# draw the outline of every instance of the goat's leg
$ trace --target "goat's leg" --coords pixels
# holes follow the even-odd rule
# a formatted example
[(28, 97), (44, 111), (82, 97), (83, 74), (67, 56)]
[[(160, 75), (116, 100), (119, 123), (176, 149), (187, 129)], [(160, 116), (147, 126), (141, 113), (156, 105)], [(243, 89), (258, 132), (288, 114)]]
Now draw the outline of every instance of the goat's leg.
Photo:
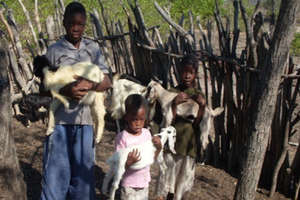
[(93, 103), (90, 107), (91, 113), (95, 126), (95, 130), (94, 130), (96, 137), (96, 143), (99, 143), (102, 137), (104, 131), (105, 119), (104, 121), (105, 111), (104, 102), (104, 98), (103, 94), (99, 93), (95, 95), (95, 98)]
[(121, 132), (120, 125), (120, 123), (118, 119), (116, 119), (117, 131), (117, 133)]
[(114, 174), (114, 167), (111, 165), (109, 170), (106, 174), (103, 181), (101, 190), (103, 194), (107, 194), (108, 190), (108, 186), (109, 182), (112, 178)]
[(46, 135), (50, 135), (53, 131), (55, 126), (55, 121), (54, 114), (59, 105), (59, 104), (58, 100), (54, 99), (51, 103), (49, 108), (49, 112), (48, 127), (46, 133)]
[(119, 166), (116, 171), (116, 173), (114, 177), (114, 179), (110, 193), (110, 200), (114, 200), (115, 196), (115, 193), (119, 186), (120, 180), (121, 182), (122, 177), (125, 172), (125, 162), (123, 166), (122, 164), (120, 168)]
[(58, 100), (63, 104), (65, 108), (69, 108), (69, 102), (66, 97), (65, 97), (57, 92), (53, 90), (50, 90), (51, 94), (54, 100), (56, 98)]

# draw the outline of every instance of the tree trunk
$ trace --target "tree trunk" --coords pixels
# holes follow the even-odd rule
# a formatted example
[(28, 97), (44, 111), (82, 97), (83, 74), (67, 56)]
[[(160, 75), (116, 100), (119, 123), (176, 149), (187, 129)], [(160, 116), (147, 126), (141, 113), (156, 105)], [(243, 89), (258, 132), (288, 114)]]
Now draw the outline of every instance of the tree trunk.
[(1, 36), (0, 45), (0, 103), (0, 143), (0, 188), (1, 190), (0, 199), (11, 200), (26, 200), (26, 186), (23, 179), (23, 175), (20, 169), (15, 147), (14, 140), (12, 135), (11, 118), (11, 110), (10, 91), (9, 84), (8, 75), (7, 71), (9, 63), (7, 51), (8, 48), (3, 36)]
[(277, 92), (278, 87), (280, 83), (280, 79), (288, 56), (289, 48), (294, 33), (293, 29), (295, 24), (297, 10), (300, 2), (297, 0), (286, 0), (281, 3), (279, 15), (271, 45), (266, 58), (258, 80), (255, 96), (253, 103), (252, 115), (250, 117), (248, 133), (249, 137), (245, 159), (242, 163), (242, 170), (235, 193), (234, 200), (252, 200), (255, 198), (256, 190), (261, 172), (263, 162), (271, 129), (272, 116), (274, 115)]

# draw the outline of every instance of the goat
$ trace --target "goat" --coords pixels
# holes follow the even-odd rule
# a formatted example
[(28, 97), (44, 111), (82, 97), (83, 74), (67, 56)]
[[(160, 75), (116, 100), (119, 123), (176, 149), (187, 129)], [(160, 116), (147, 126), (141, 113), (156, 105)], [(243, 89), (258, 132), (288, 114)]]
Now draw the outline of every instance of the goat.
[[(26, 124), (24, 125), (29, 126), (30, 122), (41, 120), (45, 123), (48, 113), (49, 106), (51, 102), (51, 97), (45, 96), (40, 96), (40, 95), (36, 93), (32, 93), (30, 94), (26, 94), (28, 95), (23, 94), (23, 97), (18, 101), (14, 103), (19, 103), (20, 110), (22, 114), (23, 114), (25, 118), (21, 120)], [(20, 119), (22, 118), (18, 116), (16, 116)]]
[[(144, 86), (136, 82), (132, 77), (129, 80), (127, 75), (126, 78), (122, 78), (119, 74), (115, 74), (113, 78), (112, 91), (111, 100), (111, 104), (109, 109), (111, 113), (112, 119), (113, 117), (116, 121), (117, 127), (117, 131), (120, 132), (120, 125), (119, 120), (122, 119), (122, 118), (125, 113), (125, 101), (128, 96), (132, 94), (139, 94), (145, 97), (147, 93), (147, 88)], [(153, 115), (153, 110), (155, 109), (151, 109), (156, 106), (154, 105), (150, 105), (150, 110), (148, 119), (151, 119), (151, 115)]]
[[(165, 127), (170, 126), (173, 118), (172, 107), (172, 102), (174, 98), (179, 94), (175, 92), (171, 92), (163, 88), (160, 83), (157, 82), (152, 80), (148, 85), (149, 92), (148, 99), (151, 102), (158, 100), (161, 105), (162, 109), (162, 111), (163, 119), (161, 123), (161, 127)], [(178, 105), (177, 104), (176, 115), (177, 115), (187, 119), (194, 118), (196, 118), (198, 112), (199, 106), (194, 100), (190, 99), (187, 100), (187, 101)]]
[(113, 90), (112, 95), (112, 100), (110, 108), (111, 114), (114, 119), (117, 120), (121, 119), (125, 113), (125, 101), (128, 96), (132, 94), (140, 94), (144, 96), (146, 92), (147, 88), (146, 87), (127, 79), (120, 79), (120, 77), (117, 73), (113, 78), (113, 82), (112, 86)]
[[(163, 119), (160, 127), (165, 127), (170, 126), (173, 118), (172, 107), (172, 102), (178, 94), (175, 92), (171, 92), (165, 89), (157, 82), (152, 80), (148, 85), (148, 87), (150, 90), (148, 98), (149, 101), (153, 101), (157, 100), (161, 103)], [(206, 105), (205, 111), (199, 126), (201, 133), (200, 137), (201, 149), (205, 150), (209, 142), (208, 135), (209, 137), (209, 132), (211, 128), (211, 120), (215, 117), (219, 115), (223, 112), (224, 108), (220, 107), (213, 110)], [(187, 119), (196, 119), (199, 107), (199, 106), (193, 99), (189, 99), (185, 102), (177, 105), (176, 114), (177, 115)]]
[[(154, 161), (154, 157), (156, 149), (151, 140), (150, 140), (142, 144), (132, 146), (127, 148), (121, 149), (113, 154), (107, 161), (110, 167), (109, 171), (106, 174), (103, 183), (102, 188), (102, 192), (107, 195), (108, 184), (114, 175), (114, 177), (112, 185), (109, 196), (110, 196), (110, 200), (113, 200), (117, 189), (124, 173), (125, 173), (125, 166), (127, 159), (129, 151), (130, 153), (133, 149), (137, 149), (140, 154), (141, 159), (137, 162), (130, 166), (130, 169), (138, 170), (151, 165)], [(165, 128), (159, 133), (154, 136), (161, 136), (161, 141), (162, 147), (168, 140), (168, 144), (171, 152), (175, 154), (176, 153), (174, 148), (176, 137), (176, 131), (174, 127), (170, 126)], [(161, 171), (164, 172), (167, 168), (164, 162), (162, 152), (160, 152), (157, 158)]]
[[(43, 83), (46, 90), (50, 90), (53, 100), (50, 105), (48, 129), (47, 130), (46, 135), (52, 134), (55, 124), (54, 114), (61, 102), (67, 109), (69, 106), (69, 102), (67, 98), (59, 93), (59, 90), (66, 85), (75, 81), (74, 76), (80, 76), (92, 81), (99, 83), (104, 79), (104, 74), (97, 65), (95, 65), (89, 62), (83, 62), (77, 63), (73, 65), (61, 66), (59, 68), (55, 68), (51, 66), (49, 62), (45, 56), (37, 56), (34, 61), (34, 69), (35, 75), (41, 78)], [(97, 143), (100, 142), (103, 133), (104, 127), (104, 117), (105, 113), (104, 100), (104, 94), (99, 92), (89, 91), (79, 102), (90, 106), (91, 114), (95, 125), (96, 141)]]

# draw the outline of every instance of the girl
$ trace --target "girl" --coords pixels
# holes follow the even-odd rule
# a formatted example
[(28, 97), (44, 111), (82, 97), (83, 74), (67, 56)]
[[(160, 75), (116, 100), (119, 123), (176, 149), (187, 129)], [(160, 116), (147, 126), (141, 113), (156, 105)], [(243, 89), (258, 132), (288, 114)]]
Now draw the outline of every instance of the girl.
[[(176, 88), (170, 90), (178, 92), (178, 94), (174, 99), (172, 103), (173, 119), (173, 125), (176, 129), (176, 140), (175, 147), (176, 155), (171, 154), (170, 152), (164, 154), (165, 160), (168, 166), (168, 169), (165, 175), (160, 175), (157, 187), (158, 200), (163, 200), (168, 193), (168, 199), (173, 199), (179, 200), (183, 198), (184, 194), (192, 188), (194, 180), (195, 168), (195, 160), (197, 152), (196, 139), (199, 135), (198, 126), (204, 113), (206, 101), (203, 94), (199, 90), (195, 88), (196, 84), (196, 78), (198, 66), (198, 62), (196, 57), (192, 55), (188, 55), (183, 58), (180, 65), (181, 82)], [(189, 98), (193, 99), (198, 103), (199, 107), (197, 116), (193, 121), (193, 123), (176, 115), (176, 106), (184, 102)]]
[[(125, 102), (125, 109), (126, 113), (124, 117), (126, 124), (125, 130), (121, 131), (116, 138), (116, 151), (122, 148), (131, 147), (129, 146), (140, 144), (152, 139), (152, 141), (157, 149), (155, 153), (155, 160), (161, 149), (161, 143), (159, 137), (152, 137), (150, 131), (147, 129), (143, 128), (145, 123), (147, 110), (147, 104), (145, 99), (141, 96), (137, 94), (133, 94), (128, 96)], [(130, 166), (141, 159), (138, 150), (134, 150), (128, 154), (128, 156), (125, 167), (126, 171), (122, 179), (121, 200), (148, 200), (148, 188), (150, 180), (150, 166), (144, 168), (139, 170), (131, 170)]]

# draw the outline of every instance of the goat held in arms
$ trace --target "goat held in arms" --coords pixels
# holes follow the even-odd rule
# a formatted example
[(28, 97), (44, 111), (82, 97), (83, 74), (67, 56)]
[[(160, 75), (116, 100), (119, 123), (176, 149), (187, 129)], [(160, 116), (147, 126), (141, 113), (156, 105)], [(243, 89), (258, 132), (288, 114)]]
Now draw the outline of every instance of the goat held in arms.
[[(154, 157), (156, 149), (154, 145), (151, 140), (150, 140), (142, 144), (136, 145), (122, 149), (114, 153), (106, 162), (111, 166), (105, 177), (103, 183), (102, 188), (102, 192), (106, 195), (108, 188), (108, 184), (110, 180), (114, 177), (111, 190), (110, 191), (110, 200), (113, 200), (115, 196), (115, 192), (119, 186), (119, 184), (125, 171), (125, 166), (127, 159), (128, 155), (133, 149), (137, 149), (140, 154), (141, 159), (137, 162), (130, 166), (131, 169), (136, 170), (141, 169), (150, 165), (154, 162)], [(176, 130), (174, 127), (170, 126), (166, 128), (163, 128), (161, 132), (153, 136), (160, 136), (162, 146), (164, 146), (167, 141), (171, 152), (175, 154), (175, 152)], [(162, 152), (160, 152), (157, 158), (158, 163), (162, 172), (166, 170), (167, 166), (164, 162)]]
[[(49, 111), (49, 119), (48, 128), (46, 134), (48, 135), (52, 133), (55, 125), (55, 121), (54, 114), (61, 102), (67, 109), (69, 106), (69, 101), (67, 97), (59, 93), (59, 90), (66, 85), (75, 81), (76, 81), (75, 77), (78, 76), (82, 77), (94, 82), (99, 83), (104, 79), (104, 74), (97, 65), (95, 65), (89, 62), (81, 62), (71, 65), (56, 67), (51, 66), (49, 62), (45, 56), (37, 56), (34, 61), (34, 74), (39, 77), (43, 83), (46, 90), (50, 90), (53, 100), (51, 103)], [(104, 127), (104, 117), (105, 113), (104, 100), (104, 95), (102, 92), (90, 91), (78, 102), (90, 106), (91, 114), (93, 119), (96, 136), (96, 143), (100, 142), (103, 133)]]

